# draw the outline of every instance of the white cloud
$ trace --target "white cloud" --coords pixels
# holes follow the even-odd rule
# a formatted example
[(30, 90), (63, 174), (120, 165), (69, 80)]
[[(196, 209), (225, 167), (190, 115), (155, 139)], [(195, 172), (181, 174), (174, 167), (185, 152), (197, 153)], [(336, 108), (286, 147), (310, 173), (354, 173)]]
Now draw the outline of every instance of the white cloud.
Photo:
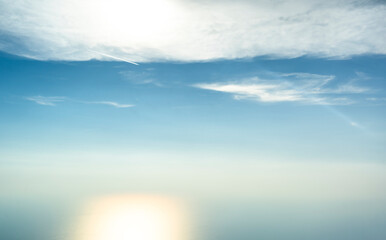
[(242, 100), (244, 99), (262, 102), (298, 102), (310, 104), (325, 105), (345, 105), (354, 103), (355, 101), (345, 95), (348, 94), (357, 94), (367, 92), (370, 90), (369, 89), (358, 86), (350, 82), (335, 86), (331, 86), (331, 81), (335, 79), (335, 76), (329, 75), (323, 75), (304, 73), (291, 73), (289, 74), (280, 74), (280, 79), (261, 79), (256, 77), (230, 82), (202, 83), (193, 85), (194, 87), (221, 92), (230, 93), (237, 100)]
[(66, 99), (63, 97), (51, 97), (37, 96), (33, 96), (31, 97), (26, 97), (25, 99), (29, 100), (41, 105), (51, 106), (55, 106), (57, 102), (62, 102)]
[(245, 57), (262, 56), (289, 58), (305, 55), (323, 57), (344, 58), (359, 54), (386, 54), (384, 18), (386, 18), (386, 5), (380, 1), (362, 0), (338, 0), (334, 1), (316, 0), (295, 0), (291, 1), (275, 0), (246, 0), (232, 1), (200, 0), (196, 1), (186, 0), (135, 0), (131, 1), (119, 0), (65, 0), (0, 0), (0, 50), (39, 59), (76, 60), (88, 60), (92, 58), (111, 60), (124, 60), (132, 63), (159, 60), (165, 61), (170, 60), (188, 61), (241, 58)]

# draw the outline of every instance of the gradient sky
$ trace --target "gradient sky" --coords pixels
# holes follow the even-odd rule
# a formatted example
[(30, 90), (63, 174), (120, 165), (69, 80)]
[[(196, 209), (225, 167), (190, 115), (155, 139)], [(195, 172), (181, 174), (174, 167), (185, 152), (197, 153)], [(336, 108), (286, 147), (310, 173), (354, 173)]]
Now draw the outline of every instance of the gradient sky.
[[(385, 239), (386, 167), (386, 43), (386, 6), (384, 1), (368, 0), (304, 0), (284, 1), (280, 0), (242, 1), (190, 0), (94, 1), (24, 0), (18, 1), (0, 0), (0, 208), (8, 209), (10, 216), (18, 216), (17, 198), (27, 210), (29, 199), (45, 207), (44, 201), (68, 206), (96, 196), (120, 193), (157, 193), (180, 197), (187, 201), (200, 199), (195, 207), (208, 214), (203, 222), (213, 220), (208, 229), (215, 232), (217, 224), (228, 237), (202, 239), (229, 239), (239, 231), (248, 235), (245, 239), (361, 239)], [(247, 202), (239, 217), (243, 220), (251, 212), (251, 220), (243, 225), (236, 218), (227, 223), (221, 214), (230, 216)], [(309, 222), (311, 237), (299, 237), (299, 229)], [(285, 216), (287, 211), (299, 213), (292, 226)], [(269, 216), (266, 223), (258, 219), (259, 214)], [(13, 236), (12, 230), (3, 234), (0, 228), (0, 236)], [(331, 229), (334, 237), (321, 237)], [(261, 209), (253, 217), (252, 210)], [(239, 229), (234, 231), (225, 224)]]

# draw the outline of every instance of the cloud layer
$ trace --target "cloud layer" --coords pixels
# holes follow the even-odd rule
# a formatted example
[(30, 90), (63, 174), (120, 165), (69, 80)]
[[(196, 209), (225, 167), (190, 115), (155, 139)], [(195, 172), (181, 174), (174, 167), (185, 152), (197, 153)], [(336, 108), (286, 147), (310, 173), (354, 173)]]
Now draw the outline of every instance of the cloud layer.
[(357, 85), (354, 80), (339, 85), (335, 85), (331, 83), (336, 77), (332, 75), (324, 75), (305, 73), (291, 73), (289, 74), (280, 74), (278, 79), (261, 79), (257, 77), (250, 78), (237, 81), (227, 82), (205, 83), (195, 84), (194, 87), (221, 92), (230, 93), (237, 100), (241, 100), (245, 99), (262, 102), (299, 102), (308, 104), (329, 105), (344, 105), (351, 104), (355, 102), (349, 95), (369, 92), (370, 89)]
[(184, 61), (194, 61), (264, 56), (283, 58), (290, 58), (305, 55), (320, 57), (344, 58), (360, 54), (386, 54), (384, 18), (386, 18), (386, 5), (380, 1), (358, 0), (338, 0), (334, 1), (314, 0), (296, 0), (292, 1), (272, 0), (254, 1), (250, 0), (230, 1), (202, 0), (196, 1), (184, 0), (180, 1), (170, 0), (135, 0), (131, 1), (117, 0), (85, 0), (81, 1), (71, 0), (64, 1), (56, 0), (0, 0), (0, 50), (15, 54), (39, 59), (70, 60), (88, 60), (93, 58), (114, 60), (123, 59), (128, 62), (165, 61), (171, 60)]

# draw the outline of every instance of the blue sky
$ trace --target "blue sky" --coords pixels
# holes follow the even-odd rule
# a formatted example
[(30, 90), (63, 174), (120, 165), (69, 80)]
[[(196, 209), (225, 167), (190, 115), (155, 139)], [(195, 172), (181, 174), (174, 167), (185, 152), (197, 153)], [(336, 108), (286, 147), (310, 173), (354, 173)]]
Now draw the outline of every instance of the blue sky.
[(2, 122), (2, 152), (7, 163), (14, 153), (24, 162), (27, 155), (49, 152), (60, 154), (79, 151), (114, 152), (147, 151), (151, 149), (160, 154), (165, 154), (201, 151), (203, 155), (219, 152), (219, 156), (241, 154), (248, 159), (271, 160), (344, 161), (370, 161), (383, 162), (385, 154), (385, 120), (384, 68), (385, 60), (383, 56), (363, 56), (342, 60), (330, 60), (304, 57), (295, 59), (277, 60), (261, 58), (195, 63), (146, 63), (135, 65), (122, 62), (104, 62), (98, 61), (76, 62), (58, 61), (54, 62), (36, 61), (3, 53), (1, 58), (2, 74), (1, 90), (3, 115)]

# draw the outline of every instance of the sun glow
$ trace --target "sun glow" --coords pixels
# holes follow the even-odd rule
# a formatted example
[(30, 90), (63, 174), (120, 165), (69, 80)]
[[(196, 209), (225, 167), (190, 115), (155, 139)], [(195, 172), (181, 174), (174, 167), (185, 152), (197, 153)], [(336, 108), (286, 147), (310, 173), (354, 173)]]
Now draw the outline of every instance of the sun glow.
[(167, 198), (156, 196), (132, 195), (119, 196), (104, 198), (91, 204), (87, 210), (87, 214), (82, 220), (80, 226), (76, 234), (76, 240), (183, 240), (187, 239), (188, 233), (187, 229), (186, 214), (181, 204), (174, 200)]
[(175, 25), (176, 21), (176, 13), (177, 15), (176, 5), (167, 0), (146, 0), (136, 1), (114, 0), (107, 1), (105, 0), (100, 0), (96, 2), (93, 1), (88, 14), (91, 18), (91, 25), (98, 26), (95, 30), (98, 35), (107, 41), (116, 44), (127, 44), (127, 40), (131, 42), (135, 39), (139, 40), (136, 44), (143, 44), (144, 42), (151, 41), (154, 37), (158, 38), (163, 35)]

